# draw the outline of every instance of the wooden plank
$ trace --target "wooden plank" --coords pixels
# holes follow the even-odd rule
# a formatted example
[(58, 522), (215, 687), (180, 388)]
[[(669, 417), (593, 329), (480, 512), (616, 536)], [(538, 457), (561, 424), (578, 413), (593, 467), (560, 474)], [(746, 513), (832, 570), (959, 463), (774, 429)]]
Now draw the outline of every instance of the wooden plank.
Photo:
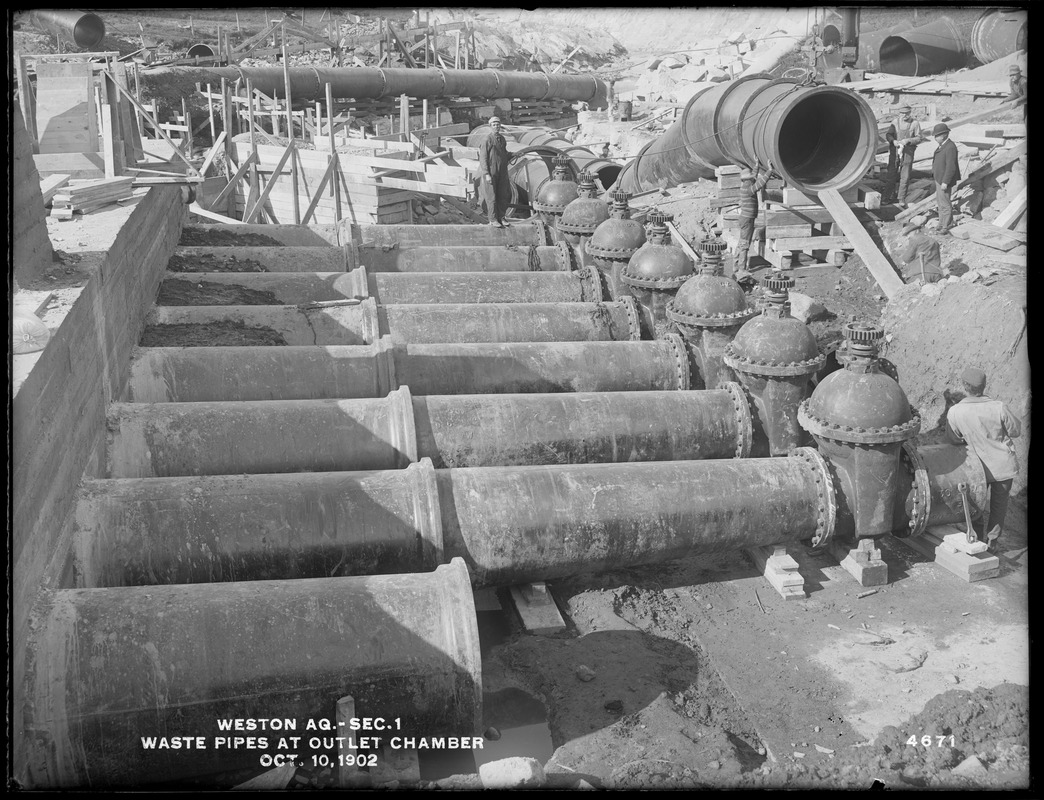
[(1027, 206), (1027, 199), (1028, 187), (1023, 187), (1015, 197), (993, 222), (996, 227), (1003, 229), (1007, 229), (1012, 228)]
[(904, 284), (901, 278), (873, 241), (869, 234), (837, 191), (832, 188), (818, 192), (818, 196), (822, 204), (831, 214), (844, 231), (852, 245), (887, 297), (891, 298)]
[[(247, 224), (254, 222), (259, 212), (264, 205), (276, 182), (271, 180), (262, 192), (260, 197), (244, 219)], [(296, 149), (293, 140), (290, 140), (279, 162), (274, 169), (279, 172)]]
[(47, 176), (43, 178), (40, 183), (41, 193), (42, 193), (44, 205), (47, 206), (56, 192), (62, 187), (69, 183), (70, 179), (69, 175), (60, 173)]
[(815, 236), (788, 238), (781, 237), (772, 239), (772, 249), (778, 252), (791, 251), (802, 251), (853, 248), (846, 236), (825, 236)]
[(427, 194), (438, 194), (461, 198), (467, 198), (467, 187), (463, 185), (458, 185), (424, 182), (411, 180), (383, 177), (379, 179), (382, 185)]
[(250, 153), (243, 161), (226, 186), (214, 201), (212, 205), (216, 207), (234, 191), (236, 190), (239, 181), (254, 162), (256, 158), (256, 154)]

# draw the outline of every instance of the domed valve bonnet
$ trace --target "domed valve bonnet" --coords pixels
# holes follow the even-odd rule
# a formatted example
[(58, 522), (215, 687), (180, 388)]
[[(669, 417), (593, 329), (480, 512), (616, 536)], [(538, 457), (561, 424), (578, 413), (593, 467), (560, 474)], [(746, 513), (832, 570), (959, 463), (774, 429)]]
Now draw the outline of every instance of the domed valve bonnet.
[(653, 239), (648, 241), (635, 251), (620, 272), (620, 278), (626, 284), (635, 288), (663, 291), (673, 291), (678, 289), (694, 275), (693, 260), (679, 247), (668, 242), (664, 242), (654, 235)]
[(534, 209), (539, 213), (553, 217), (561, 216), (566, 206), (579, 196), (579, 186), (572, 180), (569, 168), (570, 159), (562, 154), (553, 158), (554, 166), (553, 179), (545, 183), (540, 190), (537, 198), (533, 203)]
[[(884, 444), (909, 440), (919, 433), (921, 420), (897, 382), (882, 373), (870, 384), (862, 384), (861, 405), (851, 407), (847, 401), (849, 391), (838, 392), (837, 381), (844, 381), (843, 372), (825, 378), (810, 398), (804, 400), (799, 409), (799, 424), (815, 436), (855, 444)], [(878, 344), (884, 336), (883, 328), (869, 323), (851, 322), (844, 326), (845, 354), (842, 358), (847, 373), (877, 374)], [(854, 375), (850, 380), (861, 380)], [(873, 415), (866, 421), (866, 414)]]
[(609, 218), (608, 207), (595, 195), (597, 191), (592, 173), (584, 171), (579, 174), (579, 196), (567, 205), (557, 223), (557, 229), (564, 234), (580, 237), (590, 237), (601, 224)]

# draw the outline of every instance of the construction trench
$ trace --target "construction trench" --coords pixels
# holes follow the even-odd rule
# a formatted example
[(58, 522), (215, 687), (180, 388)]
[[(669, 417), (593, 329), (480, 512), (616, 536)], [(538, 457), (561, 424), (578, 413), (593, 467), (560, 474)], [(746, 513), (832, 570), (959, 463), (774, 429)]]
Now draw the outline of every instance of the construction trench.
[[(674, 701), (690, 720), (725, 720), (702, 741), (718, 766), (656, 772), (629, 748), (605, 786), (744, 786), (738, 774), (784, 758), (785, 737), (770, 721), (773, 693), (786, 694), (788, 677), (759, 693), (730, 679), (719, 638), (653, 637), (648, 620), (686, 629), (699, 616), (727, 621), (733, 603), (683, 598), (679, 587), (755, 576), (757, 606), (817, 592), (854, 597), (903, 592), (911, 569), (896, 553), (934, 527), (980, 525), (989, 506), (983, 465), (960, 445), (918, 441), (923, 421), (882, 353), (887, 333), (875, 320), (850, 320), (840, 349), (829, 353), (790, 308), (794, 280), (779, 271), (763, 278), (757, 305), (724, 269), (720, 235), (679, 246), (667, 213), (632, 219), (629, 198), (658, 184), (712, 178), (720, 165), (770, 159), (791, 185), (811, 193), (851, 189), (873, 161), (874, 112), (852, 91), (753, 77), (715, 86), (693, 97), (674, 125), (622, 169), (538, 135), (518, 143), (568, 156), (517, 181), (515, 200), (532, 202), (537, 216), (502, 229), (476, 225), (231, 225), (191, 222), (184, 188), (156, 185), (131, 213), (99, 269), (19, 392), (15, 441), (13, 676), (16, 780), (32, 788), (226, 788), (287, 765), (322, 778), (312, 787), (387, 786), (389, 764), (434, 780), (475, 773), (483, 749), (526, 728), (547, 739), (547, 785), (574, 788), (597, 771), (576, 747), (589, 731), (564, 719), (560, 666), (571, 643), (586, 661), (565, 677), (589, 687), (602, 657), (629, 658), (624, 633), (657, 641), (633, 646), (634, 676), (617, 676), (629, 726), (657, 728), (650, 710)], [(609, 592), (619, 622), (600, 630), (592, 600), (555, 601), (560, 588), (586, 581)], [(345, 744), (338, 729), (352, 719), (394, 724), (382, 737)], [(660, 591), (612, 589), (614, 575), (634, 569)], [(808, 559), (844, 572), (843, 581), (816, 589)], [(961, 556), (998, 575), (998, 561), (966, 541)], [(510, 668), (547, 661), (524, 685)], [(726, 564), (739, 552), (754, 568), (741, 575)], [(561, 90), (600, 94), (575, 76)], [(672, 668), (664, 652), (691, 646)], [(789, 601), (771, 610), (800, 618)]]

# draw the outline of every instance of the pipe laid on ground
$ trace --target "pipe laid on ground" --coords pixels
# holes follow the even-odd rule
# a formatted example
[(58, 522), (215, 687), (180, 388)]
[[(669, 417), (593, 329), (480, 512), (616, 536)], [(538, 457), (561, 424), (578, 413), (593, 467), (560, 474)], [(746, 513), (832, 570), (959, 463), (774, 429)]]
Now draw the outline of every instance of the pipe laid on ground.
[(130, 403), (187, 402), (383, 397), (403, 384), (415, 395), (544, 392), (650, 391), (688, 389), (690, 384), (685, 344), (674, 334), (655, 341), (396, 344), (386, 335), (373, 345), (342, 346), (141, 347), (134, 352), (122, 399)]
[[(353, 224), (341, 235), (341, 241), (362, 245), (404, 248), (408, 247), (459, 246), (552, 245), (549, 230), (540, 220), (512, 224), (504, 229), (474, 224), (442, 225), (387, 225)], [(358, 258), (351, 263), (359, 263)]]
[(842, 191), (860, 182), (876, 156), (877, 121), (867, 102), (858, 94), (838, 86), (805, 86), (759, 74), (715, 85), (692, 98), (677, 121), (624, 168), (614, 188), (634, 194), (702, 179), (714, 179), (716, 167), (732, 164), (772, 163), (775, 172), (793, 187), (812, 193), (832, 187)]
[(415, 396), (404, 386), (379, 399), (251, 401), (210, 403), (112, 404), (107, 416), (108, 478), (133, 478), (311, 471), (344, 471), (401, 468), (422, 458), (430, 458), (437, 468), (699, 459), (744, 458), (750, 453), (752, 418), (740, 385), (731, 383), (718, 390), (691, 391)]
[[(406, 94), (414, 98), (450, 97), (507, 98), (526, 100), (556, 99), (587, 102), (594, 110), (607, 107), (608, 85), (602, 80), (590, 74), (552, 74), (502, 71), (493, 69), (467, 70), (428, 68), (387, 68), (365, 67), (337, 68), (283, 67), (235, 67), (204, 69), (200, 82), (220, 83), (221, 78), (244, 85), (249, 79), (254, 89), (274, 98), (285, 98), (287, 81), (293, 100), (298, 101), (324, 99), (328, 83), (334, 98), (376, 99)], [(177, 73), (188, 74), (189, 70), (182, 68)]]
[(577, 258), (565, 242), (552, 246), (542, 245), (472, 246), (420, 246), (402, 249), (397, 247), (361, 246), (348, 250), (354, 260), (349, 266), (365, 266), (370, 273), (383, 272), (413, 273), (424, 272), (479, 272), (502, 271), (565, 271), (577, 268)]
[[(306, 731), (308, 720), (334, 722), (337, 699), (352, 694), (358, 716), (398, 719), (403, 736), (477, 736), (481, 730), (481, 664), (476, 614), (466, 565), (458, 558), (430, 573), (181, 586), (175, 585), (56, 591), (48, 597), (29, 642), (31, 673), (24, 734), (30, 744), (37, 786), (87, 788), (137, 786), (238, 769), (259, 769), (259, 756), (336, 750), (326, 746), (308, 747), (312, 736), (350, 736), (352, 731)], [(220, 730), (218, 720), (260, 719), (292, 720), (297, 730)], [(180, 749), (144, 749), (145, 737), (179, 737)], [(299, 746), (277, 749), (281, 736), (301, 736)], [(241, 742), (232, 747), (232, 737), (266, 737), (266, 744)], [(182, 737), (204, 737), (204, 746), (186, 746)]]
[(69, 42), (85, 50), (94, 50), (101, 45), (105, 37), (105, 26), (103, 20), (95, 14), (76, 10), (35, 9), (30, 12), (29, 19), (33, 26), (52, 34), (64, 41)]
[(1010, 8), (1006, 9), (986, 9), (974, 24), (971, 31), (971, 48), (974, 55), (981, 63), (986, 64), (1021, 50), (1026, 50), (1028, 42), (1028, 9)]
[(385, 332), (407, 342), (607, 341), (642, 338), (638, 313), (632, 297), (610, 302), (594, 303), (503, 303), (379, 305), (371, 298), (360, 301), (345, 300), (339, 305), (267, 306), (155, 306), (147, 313), (143, 344), (159, 338), (169, 346), (171, 334), (182, 336), (182, 346), (220, 345), (228, 341), (246, 344), (245, 332), (250, 329), (287, 345), (369, 345)]
[(279, 474), (84, 481), (76, 512), (77, 575), (87, 586), (117, 586), (126, 584), (341, 575), (378, 569), (424, 570), (458, 555), (466, 559), (475, 585), (506, 585), (557, 578), (572, 574), (667, 561), (701, 554), (801, 540), (826, 541), (832, 534), (835, 511), (834, 490), (824, 460), (808, 447), (787, 456), (771, 458), (433, 470), (429, 459), (392, 472)]
[(368, 275), (366, 268), (360, 267), (348, 273), (194, 273), (190, 275), (169, 272), (161, 284), (155, 304), (163, 306), (218, 305), (225, 296), (234, 304), (285, 305), (371, 297), (381, 304), (469, 303), (522, 303), (599, 302), (602, 298), (601, 280), (593, 268), (567, 272), (441, 272), (408, 274), (382, 273)]
[(970, 43), (967, 34), (950, 18), (942, 17), (926, 25), (894, 33), (883, 40), (879, 49), (880, 71), (891, 74), (905, 76), (927, 76), (966, 66), (970, 52)]

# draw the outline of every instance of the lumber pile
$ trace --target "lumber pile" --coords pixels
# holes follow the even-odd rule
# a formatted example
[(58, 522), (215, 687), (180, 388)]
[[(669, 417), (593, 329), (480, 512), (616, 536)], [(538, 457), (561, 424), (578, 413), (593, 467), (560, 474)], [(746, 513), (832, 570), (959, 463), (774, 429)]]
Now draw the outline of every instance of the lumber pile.
[(55, 174), (42, 177), (40, 184), (41, 192), (43, 199), (43, 203), (46, 208), (50, 206), (54, 195), (60, 189), (69, 183), (71, 176), (67, 174)]
[(131, 197), (133, 192), (133, 176), (71, 183), (57, 190), (52, 197), (52, 209), (50, 216), (65, 220), (72, 219), (75, 213), (84, 214)]

